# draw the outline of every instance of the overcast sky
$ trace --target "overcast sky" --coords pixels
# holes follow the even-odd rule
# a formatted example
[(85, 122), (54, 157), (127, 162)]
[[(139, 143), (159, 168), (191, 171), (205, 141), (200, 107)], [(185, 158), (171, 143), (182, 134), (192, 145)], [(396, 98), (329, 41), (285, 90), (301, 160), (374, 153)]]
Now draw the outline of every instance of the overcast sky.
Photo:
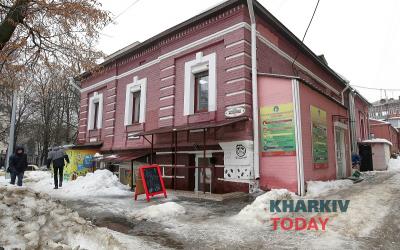
[[(317, 54), (324, 54), (330, 66), (336, 71), (350, 80), (352, 85), (357, 85), (376, 88), (400, 89), (400, 81), (398, 75), (400, 68), (400, 4), (398, 0), (334, 0), (321, 0), (315, 17), (304, 43)], [(111, 24), (104, 29), (98, 47), (108, 54), (124, 47), (136, 41), (143, 41), (221, 2), (216, 0), (101, 0), (104, 8), (112, 12), (115, 16), (122, 13), (116, 20), (115, 24)], [(259, 0), (263, 5), (297, 36), (301, 39), (307, 26), (317, 1), (313, 0)], [(374, 90), (368, 90), (357, 88), (368, 100), (373, 101), (385, 96), (384, 91)], [(387, 97), (399, 98), (400, 91), (386, 91)], [(128, 9), (135, 1), (139, 1)]]

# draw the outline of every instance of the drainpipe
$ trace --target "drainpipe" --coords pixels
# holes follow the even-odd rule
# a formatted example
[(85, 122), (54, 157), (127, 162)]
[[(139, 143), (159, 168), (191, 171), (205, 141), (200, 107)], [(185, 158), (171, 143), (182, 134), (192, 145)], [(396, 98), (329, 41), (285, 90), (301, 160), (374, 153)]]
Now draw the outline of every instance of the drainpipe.
[(75, 81), (73, 77), (68, 77), (69, 83), (70, 85), (76, 89), (81, 93), (83, 92), (81, 87), (78, 86)]
[(252, 69), (252, 94), (253, 128), (254, 146), (253, 167), (254, 179), (259, 179), (259, 116), (258, 95), (257, 72), (257, 38), (256, 23), (253, 5), (253, 0), (247, 0), (247, 6), (248, 6), (251, 23), (251, 47)]
[(347, 84), (346, 86), (341, 93), (342, 105), (344, 105), (344, 92), (351, 87), (350, 86), (350, 85), (347, 81), (346, 85)]
[(352, 153), (358, 153), (357, 141), (356, 130), (355, 121), (356, 123), (354, 97), (354, 92), (352, 89), (349, 93), (349, 115), (350, 115), (349, 119), (350, 127), (351, 145)]

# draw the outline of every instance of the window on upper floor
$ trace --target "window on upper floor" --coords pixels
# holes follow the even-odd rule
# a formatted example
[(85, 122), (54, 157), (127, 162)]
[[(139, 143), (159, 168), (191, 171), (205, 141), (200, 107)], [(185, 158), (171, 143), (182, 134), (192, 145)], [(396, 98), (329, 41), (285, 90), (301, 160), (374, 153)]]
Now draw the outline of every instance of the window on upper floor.
[(93, 96), (89, 98), (89, 102), (88, 123), (88, 130), (94, 130), (101, 129), (102, 127), (102, 122), (103, 114), (102, 116), (103, 108), (103, 94), (98, 94), (96, 91)]
[(209, 84), (209, 75), (208, 71), (206, 71), (199, 73), (195, 74), (194, 79), (195, 77), (195, 94), (194, 103), (195, 107), (194, 108), (195, 112), (207, 112), (208, 110), (209, 98), (209, 90), (208, 92)]
[(140, 111), (140, 99), (141, 91), (131, 92), (132, 102), (131, 100), (132, 104), (131, 111), (132, 112), (131, 116), (132, 116), (131, 124), (139, 123)]
[(127, 85), (126, 89), (125, 110), (125, 117), (124, 122), (125, 126), (142, 123), (145, 123), (146, 98), (147, 79), (146, 78), (138, 80), (138, 77), (135, 77), (133, 83)]
[(201, 112), (209, 112), (216, 111), (217, 103), (216, 95), (217, 97), (216, 76), (216, 54), (214, 53), (204, 56), (202, 52), (198, 52), (194, 60), (185, 63), (184, 82), (184, 115), (186, 116)]

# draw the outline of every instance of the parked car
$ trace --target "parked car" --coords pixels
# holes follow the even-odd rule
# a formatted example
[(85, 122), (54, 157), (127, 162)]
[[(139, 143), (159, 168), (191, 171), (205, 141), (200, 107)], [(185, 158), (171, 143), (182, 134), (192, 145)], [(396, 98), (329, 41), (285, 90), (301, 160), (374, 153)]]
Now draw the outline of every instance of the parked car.
[(39, 171), (40, 170), (38, 166), (36, 165), (28, 165), (27, 169), (25, 170), (28, 171)]
[(44, 171), (48, 171), (49, 170), (46, 165), (44, 165), (40, 167), (39, 170)]

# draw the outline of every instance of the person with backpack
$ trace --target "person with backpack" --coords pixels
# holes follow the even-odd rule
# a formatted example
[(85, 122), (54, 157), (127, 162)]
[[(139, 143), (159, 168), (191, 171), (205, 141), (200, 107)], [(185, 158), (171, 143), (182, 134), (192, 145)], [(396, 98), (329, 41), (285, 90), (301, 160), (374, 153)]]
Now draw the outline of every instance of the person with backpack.
[(9, 168), (6, 170), (10, 173), (11, 179), (11, 180), (10, 184), (15, 185), (15, 182), (18, 177), (17, 186), (22, 186), (23, 179), (25, 170), (27, 169), (28, 165), (27, 159), (27, 155), (25, 154), (24, 147), (22, 146), (16, 146), (16, 149), (14, 154), (10, 156), (9, 161)]
[(50, 164), (53, 163), (54, 179), (54, 185), (55, 185), (54, 189), (57, 189), (62, 186), (63, 177), (63, 173), (65, 162), (70, 163), (69, 158), (62, 147), (55, 146), (48, 154), (47, 162), (47, 166), (48, 170), (50, 168)]

